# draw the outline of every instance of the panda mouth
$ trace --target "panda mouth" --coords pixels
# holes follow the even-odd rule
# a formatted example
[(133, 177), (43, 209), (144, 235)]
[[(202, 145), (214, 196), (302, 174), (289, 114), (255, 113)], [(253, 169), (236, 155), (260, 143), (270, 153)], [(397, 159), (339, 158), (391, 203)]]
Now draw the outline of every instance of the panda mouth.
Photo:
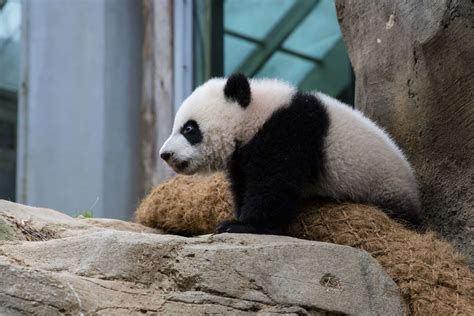
[(179, 171), (184, 171), (187, 167), (188, 169), (189, 163), (189, 161), (184, 161), (177, 163), (177, 165), (176, 166)]
[(173, 161), (168, 163), (172, 168), (175, 172), (183, 174), (187, 174), (190, 165), (190, 161), (189, 160), (181, 161), (175, 160)]

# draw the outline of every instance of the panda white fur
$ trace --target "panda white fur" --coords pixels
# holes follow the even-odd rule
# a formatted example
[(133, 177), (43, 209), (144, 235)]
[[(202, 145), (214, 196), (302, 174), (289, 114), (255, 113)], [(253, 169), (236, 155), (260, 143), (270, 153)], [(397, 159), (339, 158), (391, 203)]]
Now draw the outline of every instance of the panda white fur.
[(217, 227), (217, 232), (281, 234), (297, 212), (297, 204), (300, 199), (316, 196), (374, 204), (384, 209), (392, 216), (414, 225), (418, 225), (420, 208), (419, 195), (413, 170), (401, 151), (384, 131), (358, 111), (322, 93), (305, 93), (284, 82), (270, 79), (249, 79), (241, 74), (235, 74), (227, 78), (211, 79), (195, 90), (183, 103), (176, 115), (172, 132), (160, 151), (160, 155), (177, 173), (190, 174), (224, 170), (229, 178), (234, 199), (236, 220), (224, 222)]

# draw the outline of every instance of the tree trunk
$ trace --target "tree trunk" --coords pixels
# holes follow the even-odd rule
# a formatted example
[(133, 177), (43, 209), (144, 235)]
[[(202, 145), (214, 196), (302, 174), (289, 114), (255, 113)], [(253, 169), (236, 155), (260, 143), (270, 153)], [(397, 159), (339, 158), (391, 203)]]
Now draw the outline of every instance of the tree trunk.
[(471, 267), (474, 263), (472, 244), (474, 228), (474, 54), (474, 3), (468, 0), (425, 1), (413, 0), (385, 0), (375, 1), (335, 0), (341, 27), (356, 77), (356, 106), (370, 117), (386, 128), (405, 152), (415, 168), (421, 191), (425, 218), (428, 224), (470, 257)]

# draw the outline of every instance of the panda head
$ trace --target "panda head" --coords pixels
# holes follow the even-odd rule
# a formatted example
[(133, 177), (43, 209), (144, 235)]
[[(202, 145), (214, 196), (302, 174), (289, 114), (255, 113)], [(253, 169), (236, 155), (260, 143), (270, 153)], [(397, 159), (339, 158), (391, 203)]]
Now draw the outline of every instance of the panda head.
[(237, 144), (244, 136), (246, 128), (244, 121), (246, 110), (252, 100), (251, 86), (247, 77), (242, 74), (235, 74), (226, 79), (219, 78), (209, 80), (197, 89), (183, 102), (176, 115), (171, 134), (160, 150), (160, 156), (174, 171), (184, 174), (190, 174), (220, 170), (224, 169)]

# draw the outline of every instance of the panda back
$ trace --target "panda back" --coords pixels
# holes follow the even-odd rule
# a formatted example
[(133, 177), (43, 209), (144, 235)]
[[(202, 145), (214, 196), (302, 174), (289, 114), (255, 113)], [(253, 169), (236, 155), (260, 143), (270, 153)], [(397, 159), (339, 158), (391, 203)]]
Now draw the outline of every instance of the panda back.
[(377, 205), (390, 207), (390, 204), (408, 203), (410, 207), (419, 208), (417, 185), (413, 170), (402, 152), (384, 131), (360, 112), (324, 94), (318, 93), (316, 95), (328, 112), (330, 123), (324, 146), (325, 160), (325, 170), (323, 178), (314, 189), (319, 194), (342, 200), (347, 199), (357, 201), (373, 203)]

